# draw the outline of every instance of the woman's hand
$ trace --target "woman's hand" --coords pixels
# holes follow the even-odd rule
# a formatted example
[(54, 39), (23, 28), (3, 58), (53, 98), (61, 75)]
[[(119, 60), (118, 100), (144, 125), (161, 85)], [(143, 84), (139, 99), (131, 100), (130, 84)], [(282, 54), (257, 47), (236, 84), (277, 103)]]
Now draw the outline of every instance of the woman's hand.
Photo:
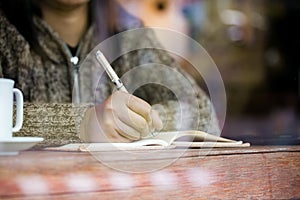
[(86, 113), (84, 122), (81, 126), (81, 139), (88, 142), (128, 142), (141, 139), (147, 136), (151, 132), (162, 129), (162, 122), (156, 111), (154, 111), (148, 103), (141, 99), (125, 92), (116, 91), (105, 101), (93, 108), (90, 108)]

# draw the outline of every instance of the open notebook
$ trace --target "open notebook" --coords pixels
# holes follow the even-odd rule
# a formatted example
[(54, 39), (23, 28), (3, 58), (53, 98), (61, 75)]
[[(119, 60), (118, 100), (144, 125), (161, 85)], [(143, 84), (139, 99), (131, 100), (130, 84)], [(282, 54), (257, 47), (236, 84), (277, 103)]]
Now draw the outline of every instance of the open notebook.
[(189, 131), (163, 132), (156, 133), (153, 137), (129, 143), (83, 143), (69, 144), (58, 147), (52, 147), (47, 149), (55, 150), (70, 151), (101, 151), (117, 149), (131, 150), (148, 149), (177, 148), (175, 147), (194, 148), (203, 148), (226, 147), (249, 147), (251, 143), (245, 143), (242, 141), (237, 141), (222, 137), (213, 135), (202, 131), (189, 130)]

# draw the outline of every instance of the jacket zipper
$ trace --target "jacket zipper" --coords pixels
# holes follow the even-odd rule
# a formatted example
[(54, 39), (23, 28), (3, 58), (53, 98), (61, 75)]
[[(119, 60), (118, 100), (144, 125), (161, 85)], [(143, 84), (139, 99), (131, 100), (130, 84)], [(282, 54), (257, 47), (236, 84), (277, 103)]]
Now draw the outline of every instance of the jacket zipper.
[(76, 104), (80, 103), (81, 99), (80, 98), (80, 88), (79, 71), (79, 55), (81, 48), (82, 44), (81, 41), (76, 52), (75, 56), (73, 56), (70, 50), (65, 43), (65, 45), (64, 45), (66, 50), (69, 55), (70, 62), (72, 63), (73, 67), (73, 73), (74, 83), (73, 87), (74, 95), (72, 95), (74, 99), (73, 98), (73, 103), (77, 103)]

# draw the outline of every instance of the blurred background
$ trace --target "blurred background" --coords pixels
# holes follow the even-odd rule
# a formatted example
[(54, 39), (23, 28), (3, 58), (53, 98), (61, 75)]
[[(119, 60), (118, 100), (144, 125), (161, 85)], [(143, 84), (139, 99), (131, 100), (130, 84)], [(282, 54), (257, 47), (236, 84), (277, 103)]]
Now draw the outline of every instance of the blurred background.
[[(300, 45), (300, 32), (297, 24), (300, 19), (300, 0), (142, 0), (118, 0), (128, 12), (140, 18), (144, 22), (145, 26), (169, 28), (185, 34), (196, 40), (205, 48), (216, 64), (224, 81), (227, 97), (227, 115), (222, 135), (251, 142), (255, 144), (281, 145), (286, 144), (300, 144), (300, 118), (299, 99), (300, 91), (299, 87), (300, 65), (298, 53)], [(205, 84), (202, 80), (201, 76), (194, 73), (189, 65), (183, 61), (179, 60), (188, 72), (195, 77), (199, 84), (205, 89)], [(186, 46), (186, 53), (193, 54), (193, 50)]]

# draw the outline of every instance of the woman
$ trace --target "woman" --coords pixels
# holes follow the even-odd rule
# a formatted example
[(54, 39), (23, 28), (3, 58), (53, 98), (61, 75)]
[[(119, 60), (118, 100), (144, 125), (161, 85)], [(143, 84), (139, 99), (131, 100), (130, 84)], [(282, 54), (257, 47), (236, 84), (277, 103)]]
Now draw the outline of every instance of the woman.
[[(1, 37), (0, 42), (0, 76), (14, 79), (17, 87), (23, 91), (25, 101), (32, 102), (44, 102), (49, 103), (53, 102), (64, 103), (72, 101), (73, 82), (76, 91), (78, 70), (83, 60), (92, 49), (101, 41), (118, 32), (143, 26), (141, 22), (128, 14), (117, 5), (113, 5), (111, 0), (46, 0), (42, 1), (26, 0), (3, 0), (1, 5), (0, 18), (1, 25), (0, 30)], [(113, 88), (109, 83), (98, 87), (100, 96), (95, 107), (95, 113), (85, 115), (88, 126), (95, 126), (99, 121), (102, 129), (87, 131), (81, 135), (83, 140), (97, 142), (108, 141), (127, 142), (139, 139), (147, 135), (154, 130), (160, 130), (163, 125), (161, 119), (151, 106), (156, 103), (164, 105), (167, 116), (174, 116), (181, 111), (174, 102), (176, 98), (174, 94), (163, 87), (155, 86), (148, 86), (140, 88), (132, 95), (122, 92), (112, 92)], [(134, 52), (121, 58), (113, 63), (117, 74), (121, 76), (135, 66), (151, 62), (164, 64), (180, 70), (174, 61), (165, 52), (156, 50), (142, 50), (138, 52)], [(197, 90), (197, 99), (200, 113), (195, 113), (200, 120), (194, 120), (190, 117), (190, 124), (182, 128), (195, 128), (215, 133), (219, 131), (214, 112), (206, 95), (192, 82)], [(75, 133), (66, 135), (60, 133), (50, 137), (44, 136), (51, 143), (50, 139), (56, 143), (63, 143), (79, 141)], [(139, 41), (149, 43), (156, 42), (152, 36), (146, 35)], [(164, 130), (176, 129), (176, 120), (170, 119), (173, 123), (163, 127)], [(117, 108), (111, 106), (113, 101), (117, 106)], [(188, 108), (192, 114), (195, 108)], [(159, 78), (173, 79), (167, 76)], [(139, 38), (130, 38), (134, 41)], [(123, 42), (129, 44), (128, 40)]]

